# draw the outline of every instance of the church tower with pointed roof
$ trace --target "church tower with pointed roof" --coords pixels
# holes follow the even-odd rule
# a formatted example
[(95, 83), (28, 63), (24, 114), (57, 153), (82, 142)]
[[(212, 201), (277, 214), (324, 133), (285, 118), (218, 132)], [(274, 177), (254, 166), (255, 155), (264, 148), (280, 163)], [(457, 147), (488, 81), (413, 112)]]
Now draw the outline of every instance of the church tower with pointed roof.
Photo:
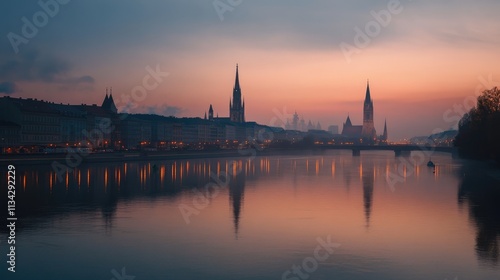
[(109, 89), (109, 97), (108, 94), (108, 88), (106, 88), (106, 95), (101, 107), (112, 112), (112, 113), (117, 113), (117, 109), (112, 96), (112, 88)]
[(213, 108), (211, 103), (209, 109), (208, 118), (209, 120), (213, 120), (214, 116), (214, 113)]
[(348, 116), (344, 125), (346, 126), (350, 126), (348, 127), (352, 126), (352, 122), (351, 122), (349, 114), (348, 115)]
[(364, 141), (373, 142), (376, 138), (376, 131), (374, 127), (374, 110), (373, 101), (371, 97), (369, 82), (367, 80), (367, 85), (364, 104), (363, 111), (363, 120), (362, 137), (366, 140)]
[(245, 116), (244, 111), (245, 107), (244, 102), (242, 99), (241, 88), (240, 89), (239, 78), (238, 65), (236, 65), (236, 71), (235, 84), (233, 89), (233, 93), (232, 100), (230, 99), (229, 109), (230, 111), (230, 120), (237, 123), (244, 123), (245, 121)]
[(380, 140), (383, 142), (387, 142), (388, 138), (387, 123), (386, 119), (384, 125), (384, 130), (383, 135), (382, 135)]

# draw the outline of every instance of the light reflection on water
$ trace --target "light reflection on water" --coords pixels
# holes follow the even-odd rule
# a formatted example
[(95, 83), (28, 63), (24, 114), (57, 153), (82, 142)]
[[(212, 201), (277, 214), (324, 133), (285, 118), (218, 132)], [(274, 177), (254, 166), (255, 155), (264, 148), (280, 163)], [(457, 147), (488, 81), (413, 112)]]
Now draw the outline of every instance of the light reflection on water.
[[(18, 264), (14, 279), (112, 279), (111, 270), (121, 271), (122, 267), (138, 279), (281, 279), (283, 273), (313, 254), (317, 238), (329, 236), (342, 245), (326, 260), (319, 263), (308, 279), (455, 279), (497, 279), (499, 274), (500, 194), (498, 184), (479, 171), (482, 167), (472, 163), (452, 160), (448, 154), (433, 154), (433, 160), (438, 164), (435, 170), (428, 168), (424, 162), (417, 166), (409, 165), (389, 152), (368, 152), (353, 158), (349, 152), (331, 151), (325, 154), (258, 157), (252, 160), (245, 158), (202, 159), (84, 165), (59, 178), (49, 167), (17, 168), (17, 209), (18, 215), (17, 240)], [(206, 184), (214, 181), (214, 177), (225, 180), (226, 186), (209, 188), (212, 197), (207, 204), (199, 196), (204, 193)], [(180, 204), (194, 209), (186, 220), (179, 209)], [(402, 174), (401, 183), (391, 185), (386, 182), (395, 174)]]

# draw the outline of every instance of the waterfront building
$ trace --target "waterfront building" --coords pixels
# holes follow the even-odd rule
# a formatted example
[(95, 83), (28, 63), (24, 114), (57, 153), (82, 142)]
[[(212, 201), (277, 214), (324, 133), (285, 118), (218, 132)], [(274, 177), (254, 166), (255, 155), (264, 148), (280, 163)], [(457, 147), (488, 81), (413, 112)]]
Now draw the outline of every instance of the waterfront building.
[(350, 116), (348, 115), (345, 123), (343, 123), (343, 127), (341, 135), (351, 141), (356, 142), (362, 142), (366, 144), (372, 144), (377, 142), (378, 140), (387, 141), (387, 126), (384, 127), (384, 135), (386, 136), (377, 137), (376, 130), (374, 124), (374, 106), (373, 101), (371, 95), (369, 82), (367, 82), (367, 86), (365, 95), (365, 99), (363, 105), (363, 125), (353, 125), (351, 121)]
[(30, 98), (26, 99), (20, 98), (13, 98), (6, 96), (0, 99), (0, 120), (19, 126), (20, 130), (19, 141), (16, 146), (21, 146), (34, 151), (38, 149), (36, 146), (41, 145), (62, 144), (61, 140), (60, 117), (59, 113), (52, 108), (49, 102)]

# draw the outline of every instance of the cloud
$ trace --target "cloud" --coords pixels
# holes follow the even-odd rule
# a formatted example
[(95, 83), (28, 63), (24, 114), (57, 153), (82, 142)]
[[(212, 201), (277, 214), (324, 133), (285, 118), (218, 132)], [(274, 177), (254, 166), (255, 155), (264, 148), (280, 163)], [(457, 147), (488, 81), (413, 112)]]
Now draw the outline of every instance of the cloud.
[(16, 92), (16, 87), (15, 83), (11, 82), (1, 82), (0, 85), (0, 93), (8, 94), (12, 94)]
[(177, 116), (183, 112), (184, 110), (181, 108), (176, 106), (172, 106), (165, 104), (161, 104), (163, 105), (151, 106), (146, 106), (138, 109), (139, 112), (150, 114), (154, 114), (166, 116)]
[[(110, 53), (129, 48), (133, 50), (157, 49), (166, 46), (172, 51), (184, 50), (188, 48), (201, 48), (226, 46), (226, 40), (255, 48), (333, 49), (341, 42), (352, 42), (355, 27), (364, 28), (365, 24), (374, 19), (371, 12), (386, 9), (390, 0), (339, 1), (323, 0), (310, 1), (294, 0), (267, 1), (263, 0), (241, 1), (228, 1), (242, 3), (225, 12), (221, 21), (212, 1), (200, 0), (187, 1), (181, 0), (150, 0), (146, 6), (140, 1), (95, 1), (75, 1), (61, 7), (60, 15), (54, 18), (30, 44), (49, 45), (62, 52), (78, 52), (80, 56), (86, 58), (104, 53)], [(469, 1), (464, 0), (418, 1), (402, 0), (403, 13), (392, 16), (392, 21), (383, 31), (378, 41), (392, 41), (415, 36), (423, 27), (427, 32), (444, 25), (450, 25), (473, 27), (480, 30), (491, 25), (491, 30), (498, 29), (497, 11), (500, 4), (495, 0)], [(33, 15), (33, 9), (40, 9), (35, 2), (28, 4), (18, 1), (0, 2), (0, 7), (10, 11), (4, 17), (5, 26), (0, 26), (0, 34), (6, 34), (11, 31), (20, 32), (22, 24), (20, 17)], [(493, 37), (481, 34), (480, 40), (497, 42)], [(209, 45), (203, 42), (209, 40)], [(12, 53), (10, 45), (8, 50)]]
[(65, 60), (42, 53), (36, 50), (27, 50), (15, 56), (10, 55), (3, 58), (4, 62), (0, 64), (0, 79), (24, 82), (37, 82), (73, 85), (84, 84), (93, 84), (95, 81), (93, 77), (88, 75), (80, 76), (76, 76), (72, 74), (73, 67)]
[(75, 77), (73, 77), (61, 80), (61, 83), (70, 84), (92, 84), (96, 81), (95, 80), (92, 76), (86, 75), (85, 76)]

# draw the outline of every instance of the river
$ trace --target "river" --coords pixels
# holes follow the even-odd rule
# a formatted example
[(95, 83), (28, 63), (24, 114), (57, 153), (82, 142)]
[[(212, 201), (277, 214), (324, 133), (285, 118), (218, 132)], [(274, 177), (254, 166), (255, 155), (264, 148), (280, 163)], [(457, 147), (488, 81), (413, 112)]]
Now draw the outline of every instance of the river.
[[(351, 151), (329, 151), (322, 153), (298, 153), (278, 156), (171, 160), (144, 162), (84, 164), (60, 177), (48, 166), (19, 166), (16, 170), (16, 273), (7, 271), (8, 229), (1, 228), (2, 279), (117, 279), (141, 280), (164, 279), (294, 279), (500, 279), (500, 184), (485, 173), (482, 164), (454, 159), (448, 154), (435, 153), (431, 156), (436, 168), (425, 166), (430, 156), (413, 152), (411, 157), (395, 157), (393, 152), (363, 151), (359, 157), (353, 157)], [(8, 181), (4, 172), (0, 174), (2, 182)], [(5, 212), (0, 219), (6, 220)]]

